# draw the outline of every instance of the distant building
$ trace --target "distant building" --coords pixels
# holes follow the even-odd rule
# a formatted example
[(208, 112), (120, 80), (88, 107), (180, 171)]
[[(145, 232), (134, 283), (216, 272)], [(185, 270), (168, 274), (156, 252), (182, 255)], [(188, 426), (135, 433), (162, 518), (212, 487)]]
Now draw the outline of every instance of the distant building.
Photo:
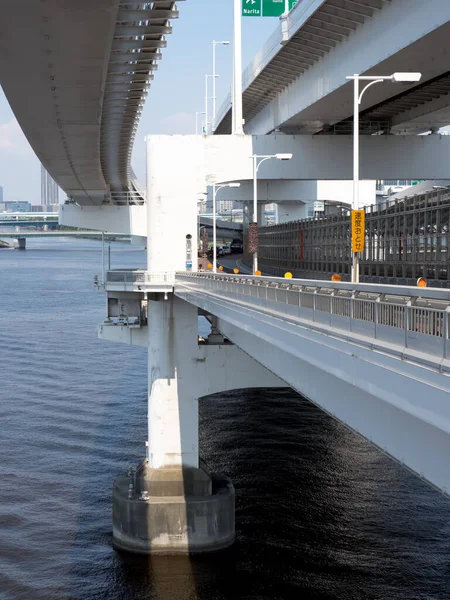
[(26, 201), (8, 201), (3, 203), (5, 207), (6, 212), (31, 212), (31, 203)]
[(0, 186), (0, 204), (4, 203), (3, 202), (3, 188), (4, 187)]
[(51, 177), (46, 170), (42, 164), (41, 167), (41, 205), (48, 206), (55, 205), (59, 205), (59, 200), (58, 187), (55, 181)]
[(218, 212), (225, 212), (229, 213), (235, 208), (234, 205), (234, 201), (232, 200), (222, 200), (218, 202)]
[(45, 211), (47, 207), (46, 207), (42, 205), (32, 205), (31, 210), (32, 213), (41, 213)]

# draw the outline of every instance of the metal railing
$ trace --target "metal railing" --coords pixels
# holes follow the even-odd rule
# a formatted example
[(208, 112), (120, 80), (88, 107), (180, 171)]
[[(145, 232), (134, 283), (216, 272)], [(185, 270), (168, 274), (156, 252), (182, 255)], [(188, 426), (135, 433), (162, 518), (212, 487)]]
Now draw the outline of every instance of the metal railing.
[(168, 285), (173, 286), (175, 279), (175, 274), (172, 272), (154, 272), (152, 273), (142, 269), (137, 269), (133, 270), (116, 270), (108, 271), (106, 275), (106, 283), (124, 283), (139, 284), (164, 285)]
[(197, 273), (176, 273), (176, 284), (188, 287), (189, 291), (207, 293), (221, 296), (225, 299), (245, 304), (260, 311), (284, 317), (288, 320), (308, 321), (355, 334), (442, 358), (449, 356), (450, 348), (449, 336), (450, 290), (359, 284), (338, 283), (325, 281), (296, 280)]
[(132, 190), (130, 191), (123, 191), (117, 192), (113, 191), (110, 194), (111, 203), (115, 204), (128, 205), (142, 204), (146, 202), (146, 197), (145, 192), (141, 191)]

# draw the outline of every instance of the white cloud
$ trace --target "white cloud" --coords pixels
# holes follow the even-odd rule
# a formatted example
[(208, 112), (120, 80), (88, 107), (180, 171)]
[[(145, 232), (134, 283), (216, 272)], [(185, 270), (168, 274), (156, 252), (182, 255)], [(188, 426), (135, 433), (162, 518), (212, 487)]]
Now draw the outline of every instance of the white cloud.
[(13, 152), (21, 154), (28, 154), (31, 150), (31, 149), (16, 119), (11, 119), (9, 122), (0, 124), (0, 151), (4, 151)]

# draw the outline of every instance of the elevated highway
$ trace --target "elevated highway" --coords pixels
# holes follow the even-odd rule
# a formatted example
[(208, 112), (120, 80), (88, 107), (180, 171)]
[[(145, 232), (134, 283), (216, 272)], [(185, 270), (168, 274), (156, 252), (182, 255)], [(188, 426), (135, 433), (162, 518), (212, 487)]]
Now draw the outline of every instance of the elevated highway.
[(175, 295), (214, 316), (219, 330), (242, 350), (303, 395), (368, 439), (402, 463), (446, 493), (450, 490), (446, 456), (450, 446), (450, 414), (447, 400), (450, 389), (449, 336), (450, 292), (428, 289), (418, 295), (418, 289), (389, 286), (339, 284), (323, 281), (293, 280), (202, 274), (179, 274), (175, 277)]
[[(450, 491), (450, 480), (446, 458), (450, 449), (450, 412), (447, 400), (450, 389), (450, 291), (430, 288), (342, 283), (320, 280), (303, 280), (189, 272), (169, 273), (152, 273), (141, 271), (117, 272), (108, 272), (106, 288), (110, 297), (123, 297), (124, 291), (136, 298), (160, 292), (166, 295), (173, 291), (176, 297), (206, 314), (220, 333), (267, 370), (448, 495)], [(100, 335), (106, 339), (146, 345), (147, 322), (140, 322), (140, 333), (126, 332), (130, 322), (139, 323), (139, 314), (129, 305), (130, 314), (125, 312), (120, 322), (108, 320), (102, 325)]]
[[(293, 134), (350, 133), (353, 110), (352, 84), (346, 81), (346, 76), (355, 74), (387, 75), (400, 71), (421, 71), (422, 79), (418, 85), (406, 87), (392, 84), (377, 85), (364, 96), (361, 108), (361, 132), (366, 134), (385, 132), (418, 133), (446, 125), (450, 122), (450, 75), (447, 58), (450, 29), (450, 4), (445, 0), (362, 0), (300, 0), (286, 19), (282, 19), (276, 31), (257, 54), (243, 75), (243, 101), (247, 134), (266, 134), (278, 130)], [(230, 98), (227, 98), (218, 116), (216, 134), (229, 133), (231, 120)]]
[[(130, 166), (130, 160), (134, 137), (146, 96), (166, 43), (166, 35), (172, 32), (170, 20), (178, 17), (174, 1), (132, 2), (128, 0), (48, 0), (37, 2), (33, 0), (8, 0), (0, 4), (0, 82), (15, 115), (31, 146), (48, 172), (69, 197), (80, 205), (125, 204), (140, 204), (145, 200)], [(32, 90), (32, 107), (30, 107), (30, 90)]]
[[(228, 478), (207, 472), (199, 457), (198, 398), (231, 388), (291, 386), (448, 495), (450, 480), (447, 459), (450, 452), (449, 291), (445, 290), (263, 278), (197, 274), (198, 195), (214, 183), (252, 180), (252, 154), (293, 153), (293, 159), (283, 166), (265, 163), (260, 179), (286, 182), (285, 192), (294, 180), (351, 178), (352, 137), (313, 134), (345, 131), (352, 113), (350, 86), (344, 78), (354, 73), (421, 70), (422, 83), (403, 92), (392, 85), (378, 85), (361, 108), (375, 111), (376, 126), (366, 128), (365, 133), (387, 133), (399, 127), (408, 133), (418, 133), (435, 113), (435, 125), (445, 121), (450, 3), (439, 0), (300, 0), (247, 74), (243, 101), (248, 136), (147, 136), (148, 181), (146, 194), (140, 191), (130, 168), (131, 149), (141, 109), (173, 18), (178, 15), (173, 1), (134, 2), (130, 0), (28, 0), (18, 3), (11, 0), (0, 5), (0, 80), (19, 122), (44, 166), (70, 197), (61, 210), (61, 223), (83, 228), (66, 236), (96, 235), (105, 230), (140, 236), (147, 246), (147, 271), (114, 274), (106, 280), (107, 317), (98, 330), (102, 339), (148, 346), (148, 438), (143, 462), (115, 482), (113, 490), (113, 542), (116, 547), (141, 553), (181, 553), (214, 551), (232, 545), (235, 535), (234, 487)], [(450, 137), (363, 136), (361, 174), (362, 178), (448, 178)], [(202, 343), (198, 336), (198, 314), (209, 317), (212, 334)], [(228, 105), (216, 133), (228, 133)], [(58, 232), (27, 232), (24, 237), (62, 235)], [(36, 103), (30, 111), (29, 89)]]
[[(242, 239), (243, 231), (243, 224), (234, 222), (220, 220), (216, 220), (216, 232), (218, 240), (224, 239), (230, 241), (234, 238)], [(213, 219), (200, 216), (199, 222), (201, 228), (205, 228), (208, 234), (210, 242), (212, 241), (213, 227)], [(200, 237), (201, 239), (201, 232)]]

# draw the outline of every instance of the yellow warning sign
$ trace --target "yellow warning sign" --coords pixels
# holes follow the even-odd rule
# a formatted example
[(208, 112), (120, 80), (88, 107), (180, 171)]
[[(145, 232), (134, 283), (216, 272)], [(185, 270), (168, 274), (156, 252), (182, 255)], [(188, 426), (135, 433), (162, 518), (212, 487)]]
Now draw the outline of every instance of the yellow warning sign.
[(358, 253), (364, 251), (365, 237), (365, 215), (364, 210), (352, 210), (351, 214), (352, 230), (352, 251)]

